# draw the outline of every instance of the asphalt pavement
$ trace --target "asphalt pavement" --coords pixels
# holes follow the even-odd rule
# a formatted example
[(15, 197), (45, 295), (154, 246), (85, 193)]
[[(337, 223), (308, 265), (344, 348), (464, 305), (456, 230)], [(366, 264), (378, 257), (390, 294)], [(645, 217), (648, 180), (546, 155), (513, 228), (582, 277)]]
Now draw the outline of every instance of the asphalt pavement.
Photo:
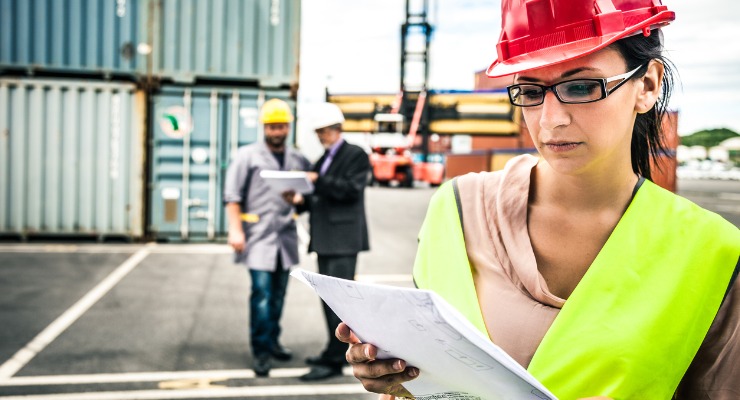
[[(295, 352), (290, 362), (275, 362), (269, 378), (255, 378), (251, 365), (248, 336), (249, 275), (244, 268), (233, 264), (230, 249), (224, 244), (144, 244), (122, 245), (100, 244), (0, 243), (0, 398), (33, 400), (182, 399), (375, 399), (345, 369), (345, 375), (308, 385), (297, 378), (309, 370), (303, 360), (324, 348), (326, 333), (320, 301), (313, 291), (294, 279), (290, 279), (283, 318), (281, 342)], [(412, 287), (411, 272), (418, 233), (433, 189), (368, 188), (367, 207), (372, 251), (359, 255), (358, 280)], [(305, 254), (300, 267), (316, 271), (316, 258)]]
[(740, 227), (740, 181), (726, 180), (700, 180), (684, 179), (677, 182), (677, 193), (685, 197), (699, 205), (709, 210), (716, 212), (732, 223), (737, 227)]
[[(308, 370), (303, 360), (323, 349), (326, 334), (319, 300), (311, 290), (291, 278), (284, 312), (282, 342), (296, 353), (290, 362), (275, 362), (269, 378), (256, 378), (252, 372), (248, 338), (248, 310), (249, 276), (245, 269), (232, 263), (232, 254), (224, 244), (153, 244), (0, 243), (0, 399), (53, 400), (164, 399), (330, 399), (373, 399), (346, 369), (345, 375), (313, 384), (303, 383), (297, 378)], [(412, 287), (411, 272), (418, 233), (433, 189), (368, 188), (367, 192), (368, 217), (372, 251), (359, 255), (358, 280)], [(685, 181), (679, 181), (679, 193), (740, 226), (740, 183), (729, 181)], [(316, 262), (312, 256), (304, 255), (300, 267), (316, 271)]]

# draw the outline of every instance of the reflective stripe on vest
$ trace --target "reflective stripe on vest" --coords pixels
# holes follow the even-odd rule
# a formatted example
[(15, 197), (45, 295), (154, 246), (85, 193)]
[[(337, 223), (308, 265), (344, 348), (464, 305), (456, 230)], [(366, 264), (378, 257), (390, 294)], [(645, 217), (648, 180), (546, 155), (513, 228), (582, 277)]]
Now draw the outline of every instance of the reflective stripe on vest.
[[(740, 230), (716, 215), (647, 181), (638, 192), (606, 243), (556, 318), (535, 353), (528, 370), (562, 400), (592, 396), (608, 396), (615, 399), (670, 399), (700, 346), (721, 304), (740, 254)], [(419, 238), (419, 247), (414, 268), (414, 278), (418, 287), (435, 291), (453, 305), (481, 331), (487, 333), (478, 301), (466, 251), (454, 180), (442, 186), (432, 199)]]

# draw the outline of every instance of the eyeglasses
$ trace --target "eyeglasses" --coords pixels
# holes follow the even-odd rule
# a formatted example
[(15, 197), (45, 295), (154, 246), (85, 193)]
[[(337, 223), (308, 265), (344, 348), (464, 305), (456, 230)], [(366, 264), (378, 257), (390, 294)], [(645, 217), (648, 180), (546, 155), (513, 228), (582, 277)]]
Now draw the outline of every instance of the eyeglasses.
[[(507, 88), (511, 104), (522, 107), (529, 107), (541, 105), (544, 101), (547, 89), (552, 91), (560, 102), (567, 104), (578, 104), (595, 102), (603, 99), (615, 91), (630, 79), (641, 69), (648, 64), (643, 64), (629, 72), (608, 78), (601, 78), (579, 79), (565, 81), (549, 86), (528, 83), (524, 84), (516, 84), (508, 86)], [(608, 90), (607, 84), (616, 81), (621, 81), (616, 85)]]

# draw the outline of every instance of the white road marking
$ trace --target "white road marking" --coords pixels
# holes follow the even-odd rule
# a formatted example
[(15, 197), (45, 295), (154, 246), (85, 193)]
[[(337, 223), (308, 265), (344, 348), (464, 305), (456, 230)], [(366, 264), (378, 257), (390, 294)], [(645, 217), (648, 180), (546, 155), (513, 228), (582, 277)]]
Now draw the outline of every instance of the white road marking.
[(738, 205), (714, 205), (713, 208), (714, 208), (716, 212), (725, 212), (729, 213), (740, 214), (740, 206)]
[[(45, 245), (23, 244), (11, 244), (7, 245), (0, 245), (0, 253), (79, 253), (83, 254), (114, 253), (133, 253), (145, 246), (141, 244), (135, 245), (107, 245), (103, 244), (83, 245)], [(150, 249), (150, 253), (155, 254), (230, 254), (234, 251), (226, 244), (211, 243), (209, 244), (160, 244)]]
[[(252, 379), (256, 377), (252, 369), (243, 369), (241, 370), (216, 370), (194, 371), (148, 372), (132, 373), (104, 374), (72, 375), (29, 376), (13, 377), (0, 382), (0, 386), (32, 386), (65, 385), (99, 384), (110, 383), (153, 382), (192, 379), (212, 379), (217, 380), (240, 379)], [(310, 368), (277, 368), (270, 371), (269, 378), (296, 378), (308, 372)], [(352, 376), (352, 370), (348, 367), (343, 369), (344, 376)]]
[(0, 253), (86, 253), (94, 254), (99, 253), (125, 253), (134, 252), (141, 247), (141, 245), (133, 246), (126, 245), (124, 246), (111, 246), (101, 245), (97, 247), (92, 247), (73, 245), (38, 245), (16, 244), (9, 245), (0, 245)]
[(723, 192), (719, 192), (721, 193), (718, 193), (717, 197), (724, 200), (732, 200), (736, 201), (740, 200), (740, 193)]
[(310, 240), (310, 235), (302, 223), (298, 222), (296, 223), (297, 227), (297, 233), (299, 241), (300, 244), (303, 245), (308, 246), (308, 244)]
[(71, 307), (61, 315), (7, 361), (0, 366), (0, 381), (6, 380), (14, 375), (88, 310), (101, 298), (130, 272), (145, 258), (150, 254), (151, 249), (156, 244), (149, 244), (132, 255)]
[(209, 244), (174, 244), (158, 245), (156, 249), (151, 253), (164, 254), (233, 254), (234, 250), (226, 244), (211, 243)]
[(27, 395), (0, 397), (4, 400), (135, 400), (182, 399), (205, 399), (247, 397), (308, 396), (329, 395), (362, 394), (367, 393), (361, 385), (355, 384), (294, 385), (263, 386), (208, 389), (178, 390), (149, 390), (102, 392), (72, 393), (37, 395)]

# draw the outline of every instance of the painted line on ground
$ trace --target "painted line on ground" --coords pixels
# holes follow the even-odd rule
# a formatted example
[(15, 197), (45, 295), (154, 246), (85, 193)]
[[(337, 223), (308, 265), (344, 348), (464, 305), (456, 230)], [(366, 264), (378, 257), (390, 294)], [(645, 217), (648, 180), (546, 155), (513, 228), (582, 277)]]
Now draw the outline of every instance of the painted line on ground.
[(740, 193), (723, 192), (719, 192), (721, 193), (718, 193), (718, 198), (725, 200), (731, 200), (736, 201), (740, 200)]
[(216, 243), (212, 244), (176, 244), (158, 245), (156, 249), (151, 253), (162, 254), (233, 254), (234, 250), (226, 244), (221, 244)]
[(301, 396), (335, 395), (354, 394), (368, 394), (362, 386), (358, 383), (356, 384), (293, 385), (266, 386), (208, 389), (176, 390), (149, 390), (98, 392), (28, 395), (0, 397), (5, 400), (135, 400), (186, 399), (207, 399), (245, 397), (268, 397)]
[(297, 234), (299, 239), (299, 243), (303, 245), (308, 246), (308, 244), (310, 240), (310, 235), (309, 233), (302, 223), (298, 222), (296, 223), (297, 227)]
[(92, 247), (72, 245), (0, 245), (0, 253), (89, 253), (93, 254), (102, 253), (132, 253), (141, 248), (141, 245), (135, 246), (108, 246), (102, 245), (98, 247)]
[(736, 205), (725, 205), (721, 204), (719, 205), (714, 205), (716, 212), (723, 212), (736, 214), (740, 214), (740, 206)]
[[(105, 374), (70, 375), (24, 376), (10, 378), (0, 382), (0, 386), (33, 386), (66, 385), (97, 384), (110, 383), (129, 383), (169, 381), (191, 379), (209, 379), (218, 380), (241, 379), (252, 379), (257, 377), (252, 369), (241, 369), (239, 370), (216, 370), (194, 371), (147, 372), (129, 373)], [(308, 372), (310, 368), (277, 368), (270, 371), (269, 378), (297, 378)], [(352, 370), (347, 366), (343, 371), (344, 376), (352, 376)]]
[[(44, 245), (22, 244), (0, 245), (0, 253), (80, 253), (84, 254), (115, 253), (133, 253), (150, 244), (128, 245), (123, 245), (119, 246), (113, 245)], [(158, 245), (150, 250), (150, 254), (230, 254), (234, 252), (228, 245), (215, 243), (211, 244), (172, 244)]]
[(0, 382), (13, 376), (78, 319), (140, 263), (145, 258), (149, 255), (151, 250), (157, 244), (149, 244), (132, 255), (72, 306), (68, 309), (7, 361), (0, 366)]

